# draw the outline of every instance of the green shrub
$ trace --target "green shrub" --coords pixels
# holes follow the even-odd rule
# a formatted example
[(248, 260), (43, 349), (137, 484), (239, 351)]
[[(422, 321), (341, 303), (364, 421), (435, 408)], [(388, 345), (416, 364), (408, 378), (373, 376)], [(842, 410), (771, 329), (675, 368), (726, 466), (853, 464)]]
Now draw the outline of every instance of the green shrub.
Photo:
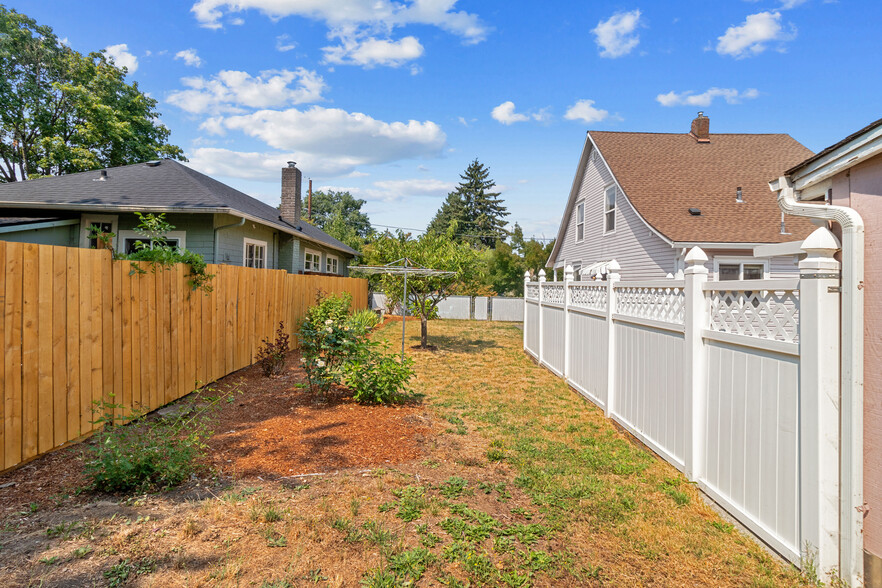
[(320, 291), (316, 298), (316, 304), (308, 309), (299, 333), (301, 345), (301, 358), (312, 393), (326, 393), (332, 384), (342, 383), (342, 368), (346, 360), (359, 352), (359, 347), (366, 334), (352, 328), (347, 324), (348, 312), (351, 301), (351, 295), (347, 293), (329, 296)]
[(345, 382), (353, 392), (353, 397), (356, 401), (366, 403), (399, 403), (407, 399), (409, 391), (407, 384), (413, 374), (413, 360), (407, 356), (400, 360), (398, 356), (390, 354), (380, 348), (378, 342), (364, 341), (360, 344), (359, 353), (347, 361), (344, 366)]
[(264, 338), (260, 347), (256, 355), (257, 361), (260, 363), (264, 376), (268, 377), (281, 374), (284, 367), (285, 359), (286, 355), (289, 350), (289, 337), (284, 331), (284, 323), (280, 322), (276, 334), (276, 339), (272, 341), (268, 338)]
[(202, 455), (206, 447), (205, 442), (210, 433), (207, 429), (207, 410), (216, 403), (210, 403), (189, 416), (183, 415), (176, 418), (144, 419), (145, 411), (137, 411), (123, 423), (117, 417), (123, 406), (101, 401), (95, 403), (95, 410), (100, 416), (92, 423), (104, 426), (96, 433), (94, 442), (87, 447), (85, 469), (94, 490), (112, 492), (123, 492), (172, 487), (188, 479), (197, 469), (196, 459)]
[(366, 309), (355, 313), (346, 320), (349, 327), (357, 332), (367, 333), (379, 324), (380, 318), (374, 310)]

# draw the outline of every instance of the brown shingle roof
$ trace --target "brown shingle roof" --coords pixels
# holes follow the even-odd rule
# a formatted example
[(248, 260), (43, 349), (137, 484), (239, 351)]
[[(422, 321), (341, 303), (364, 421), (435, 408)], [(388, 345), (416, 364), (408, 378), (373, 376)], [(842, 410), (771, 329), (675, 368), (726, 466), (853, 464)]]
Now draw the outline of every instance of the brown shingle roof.
[[(644, 219), (657, 231), (676, 242), (745, 243), (771, 243), (791, 241), (806, 237), (815, 228), (806, 219), (786, 217), (787, 236), (780, 234), (780, 210), (768, 184), (769, 180), (778, 177), (788, 168), (812, 155), (811, 151), (786, 134), (710, 134), (710, 143), (699, 143), (687, 133), (679, 134), (591, 131), (590, 136), (630, 201)], [(744, 203), (736, 203), (736, 188), (741, 186)], [(701, 208), (701, 216), (689, 215), (690, 207)]]

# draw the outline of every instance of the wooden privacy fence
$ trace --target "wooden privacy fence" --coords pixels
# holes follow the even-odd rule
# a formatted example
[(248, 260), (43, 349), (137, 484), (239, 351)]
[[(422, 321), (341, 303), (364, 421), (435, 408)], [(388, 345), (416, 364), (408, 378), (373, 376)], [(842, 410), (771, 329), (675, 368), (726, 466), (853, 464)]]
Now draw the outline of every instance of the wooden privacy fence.
[(193, 291), (187, 282), (188, 266), (178, 264), (170, 269), (130, 275), (130, 261), (112, 261), (109, 251), (6, 242), (0, 242), (0, 306), (3, 310), (0, 333), (3, 351), (0, 368), (0, 470), (11, 467), (92, 432), (93, 404), (101, 399), (125, 406), (124, 413), (140, 407), (154, 409), (192, 392), (197, 385), (206, 384), (253, 363), (262, 339), (272, 337), (281, 320), (287, 333), (294, 336), (307, 308), (314, 302), (317, 291), (352, 293), (354, 310), (367, 308), (367, 282), (361, 279), (290, 274), (282, 270), (253, 269), (227, 265), (208, 265), (213, 292)]

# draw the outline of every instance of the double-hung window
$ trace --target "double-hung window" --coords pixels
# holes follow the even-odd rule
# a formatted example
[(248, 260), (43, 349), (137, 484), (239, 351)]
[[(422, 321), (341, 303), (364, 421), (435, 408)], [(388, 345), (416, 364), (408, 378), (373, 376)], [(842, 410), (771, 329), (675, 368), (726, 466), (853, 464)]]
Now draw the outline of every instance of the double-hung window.
[(244, 238), (244, 266), (254, 268), (266, 268), (267, 242)]
[(605, 189), (604, 210), (604, 232), (607, 233), (615, 231), (616, 194), (616, 185), (612, 185)]
[(584, 202), (582, 202), (577, 205), (576, 212), (576, 242), (580, 242), (584, 240)]
[(326, 259), (326, 273), (339, 274), (339, 259), (335, 256), (328, 255)]
[(321, 272), (321, 256), (320, 252), (313, 250), (307, 249), (305, 250), (304, 267), (304, 271), (311, 272)]
[(764, 279), (766, 272), (766, 265), (764, 262), (732, 260), (716, 260), (718, 281), (739, 280), (760, 280)]

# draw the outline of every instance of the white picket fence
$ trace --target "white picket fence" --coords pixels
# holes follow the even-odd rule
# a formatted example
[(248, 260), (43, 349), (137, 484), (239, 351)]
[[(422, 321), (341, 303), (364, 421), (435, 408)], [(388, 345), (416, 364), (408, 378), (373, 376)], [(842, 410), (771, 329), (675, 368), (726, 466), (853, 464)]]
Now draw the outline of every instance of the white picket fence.
[(824, 570), (837, 565), (839, 528), (834, 528), (838, 490), (838, 446), (831, 451), (829, 440), (838, 438), (838, 411), (835, 378), (821, 377), (838, 369), (838, 279), (828, 269), (834, 251), (814, 249), (800, 265), (801, 279), (709, 282), (704, 253), (696, 247), (689, 254), (685, 278), (635, 282), (621, 281), (616, 262), (607, 281), (575, 282), (568, 270), (564, 282), (531, 281), (525, 281), (524, 349), (544, 366), (561, 377), (614, 420), (698, 484), (701, 489), (779, 553), (799, 566), (807, 549)]

